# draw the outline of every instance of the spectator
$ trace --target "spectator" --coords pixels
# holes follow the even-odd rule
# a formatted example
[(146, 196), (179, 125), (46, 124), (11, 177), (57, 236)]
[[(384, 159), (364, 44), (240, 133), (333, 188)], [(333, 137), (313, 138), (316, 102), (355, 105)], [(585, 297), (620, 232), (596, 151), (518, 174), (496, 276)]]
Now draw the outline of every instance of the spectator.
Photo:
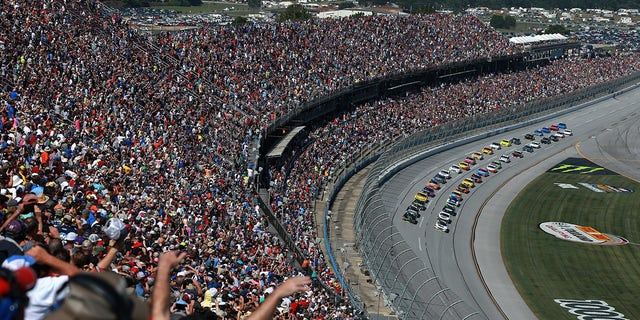
[[(190, 32), (165, 33), (148, 37), (137, 32), (116, 12), (93, 0), (0, 0), (0, 35), (4, 57), (0, 65), (0, 87), (7, 88), (0, 99), (0, 192), (8, 198), (5, 227), (18, 243), (0, 240), (19, 251), (21, 246), (49, 247), (45, 261), (58, 256), (65, 264), (73, 259), (85, 271), (113, 270), (129, 280), (127, 284), (141, 295), (152, 294), (154, 317), (168, 318), (170, 306), (187, 295), (194, 314), (204, 307), (217, 314), (233, 318), (247, 314), (288, 279), (299, 274), (294, 256), (268, 229), (264, 214), (255, 208), (252, 149), (265, 128), (292, 112), (302, 103), (367, 80), (445, 63), (508, 55), (521, 50), (472, 16), (444, 14), (402, 17), (381, 16), (295, 23), (232, 26), (206, 26)], [(524, 102), (569, 92), (638, 71), (637, 55), (615, 55), (601, 60), (568, 59), (518, 73), (489, 75), (458, 84), (436, 86), (404, 99), (386, 98), (356, 107), (320, 127), (310, 127), (298, 153), (276, 168), (271, 168), (271, 204), (298, 245), (306, 262), (305, 273), (339, 293), (344, 292), (319, 250), (314, 225), (313, 199), (341, 166), (353, 159), (360, 149), (400, 138), (417, 130), (501, 108), (516, 108)], [(350, 308), (332, 304), (331, 294), (315, 285), (307, 297), (297, 300), (283, 299), (277, 307), (284, 314), (301, 310), (300, 305), (309, 304), (305, 312), (315, 318), (351, 318)], [(113, 217), (123, 221), (119, 248), (110, 247), (104, 228)], [(182, 253), (169, 258), (163, 256), (176, 250)]]
[[(135, 319), (144, 320), (148, 319), (150, 313), (149, 308), (143, 300), (136, 296), (126, 293), (127, 284), (126, 280), (114, 273), (110, 272), (99, 272), (97, 273), (81, 273), (70, 278), (67, 285), (60, 294), (64, 294), (64, 300), (60, 302), (59, 308), (46, 316), (45, 319)], [(63, 291), (67, 291), (66, 295)]]
[(36, 279), (35, 272), (29, 267), (35, 262), (30, 259), (26, 259), (22, 256), (12, 256), (2, 262), (2, 266), (0, 269), (0, 313), (4, 319), (13, 320), (19, 320), (24, 318), (24, 310), (28, 303), (27, 292), (35, 285)]
[(169, 304), (169, 278), (171, 270), (175, 267), (186, 257), (186, 252), (178, 253), (174, 251), (170, 251), (160, 256), (158, 263), (158, 269), (155, 283), (156, 283), (153, 293), (152, 318), (161, 320), (165, 319), (169, 319), (170, 315)]
[[(298, 292), (307, 291), (310, 289), (311, 279), (308, 277), (293, 277), (284, 282), (274, 290), (256, 310), (252, 312), (248, 319), (251, 320), (257, 320), (272, 319), (272, 316), (281, 299), (294, 294)], [(295, 308), (292, 308), (292, 313), (295, 314)]]

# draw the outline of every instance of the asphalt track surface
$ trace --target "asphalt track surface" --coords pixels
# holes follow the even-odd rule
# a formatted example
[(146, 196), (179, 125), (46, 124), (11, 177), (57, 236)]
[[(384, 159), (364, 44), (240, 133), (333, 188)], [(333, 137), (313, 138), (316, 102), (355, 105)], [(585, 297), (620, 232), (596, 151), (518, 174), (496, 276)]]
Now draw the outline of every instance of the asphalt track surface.
[[(473, 308), (481, 311), (487, 319), (536, 319), (516, 290), (503, 264), (499, 243), (501, 220), (509, 204), (528, 182), (568, 157), (584, 157), (599, 165), (636, 180), (640, 177), (640, 88), (632, 91), (568, 114), (527, 127), (451, 149), (417, 162), (394, 176), (382, 188), (383, 200), (389, 212), (394, 212), (394, 223), (414, 252), (431, 268), (444, 284)], [(523, 152), (524, 158), (511, 158), (512, 162), (504, 164), (501, 171), (486, 178), (466, 195), (451, 224), (449, 234), (433, 229), (438, 214), (452, 190), (476, 169), (485, 166), (503, 154), (522, 149), (530, 141), (523, 139), (525, 134), (557, 122), (565, 122), (574, 134), (544, 146), (532, 153)], [(483, 146), (516, 136), (521, 139), (523, 145), (504, 148), (491, 156), (486, 156), (468, 171), (454, 175), (432, 199), (415, 226), (400, 219), (416, 193), (420, 191), (428, 180), (438, 172), (462, 161), (466, 155), (481, 150)]]

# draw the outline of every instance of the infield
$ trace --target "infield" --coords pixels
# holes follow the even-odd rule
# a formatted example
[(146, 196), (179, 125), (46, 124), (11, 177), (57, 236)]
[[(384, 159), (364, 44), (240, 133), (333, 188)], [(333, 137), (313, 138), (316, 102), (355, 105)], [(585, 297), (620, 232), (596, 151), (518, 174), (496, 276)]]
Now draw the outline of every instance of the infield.
[[(516, 287), (531, 309), (539, 319), (586, 319), (595, 316), (599, 319), (640, 319), (640, 306), (637, 299), (640, 294), (640, 247), (632, 243), (640, 241), (640, 191), (640, 184), (608, 171), (585, 168), (581, 170), (550, 170), (529, 183), (510, 205), (502, 221), (501, 234), (501, 246), (505, 265)], [(612, 246), (602, 246), (562, 240), (541, 230), (539, 224), (550, 221), (556, 221), (594, 228), (603, 233), (617, 235), (629, 240), (632, 244)], [(557, 166), (578, 165), (569, 159)], [(579, 163), (583, 167), (598, 167), (592, 164)]]

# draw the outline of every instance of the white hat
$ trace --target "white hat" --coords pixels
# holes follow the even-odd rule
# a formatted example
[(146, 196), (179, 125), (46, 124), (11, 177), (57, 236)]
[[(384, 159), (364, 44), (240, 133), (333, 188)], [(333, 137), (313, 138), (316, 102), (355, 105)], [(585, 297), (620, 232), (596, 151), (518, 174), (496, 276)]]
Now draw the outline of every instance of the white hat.
[(88, 238), (91, 242), (95, 244), (96, 243), (101, 240), (99, 236), (96, 234), (91, 234)]
[(23, 181), (18, 175), (15, 175), (12, 177), (13, 181), (12, 181), (14, 186), (16, 186), (21, 185)]
[(73, 232), (71, 232), (67, 234), (65, 240), (70, 241), (75, 241), (77, 236), (77, 234)]
[(7, 270), (15, 271), (21, 268), (26, 267), (30, 267), (36, 263), (36, 259), (28, 255), (14, 255), (9, 257), (2, 262), (2, 268), (9, 269)]

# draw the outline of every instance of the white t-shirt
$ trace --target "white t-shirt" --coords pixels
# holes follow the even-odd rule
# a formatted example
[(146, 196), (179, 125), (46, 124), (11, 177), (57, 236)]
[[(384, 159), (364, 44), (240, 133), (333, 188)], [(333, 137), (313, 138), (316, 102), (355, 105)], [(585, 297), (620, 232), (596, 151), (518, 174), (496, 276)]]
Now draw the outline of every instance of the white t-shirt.
[[(63, 276), (38, 278), (34, 287), (26, 293), (29, 299), (29, 304), (25, 309), (24, 320), (38, 320), (42, 319), (50, 312), (50, 308), (57, 302), (57, 295), (58, 291), (69, 279), (69, 277), (65, 275), (61, 275)], [(63, 292), (60, 295), (64, 296), (67, 294)], [(68, 288), (64, 290), (68, 292)]]

